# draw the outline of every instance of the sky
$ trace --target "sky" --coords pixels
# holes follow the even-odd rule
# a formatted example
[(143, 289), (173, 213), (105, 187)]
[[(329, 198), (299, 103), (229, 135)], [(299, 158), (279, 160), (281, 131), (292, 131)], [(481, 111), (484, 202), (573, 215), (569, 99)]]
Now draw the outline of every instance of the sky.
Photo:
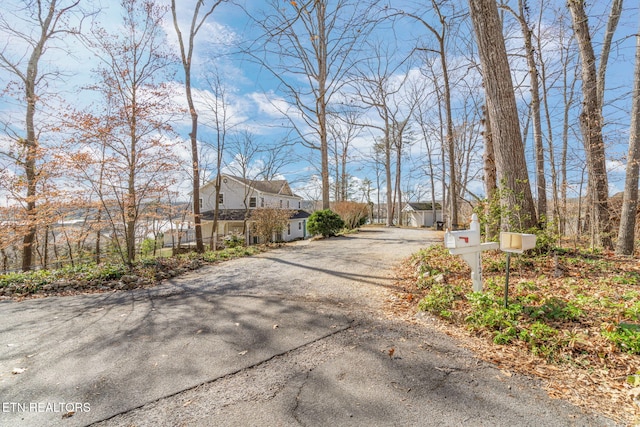
[[(193, 70), (195, 97), (200, 106), (200, 135), (202, 142), (215, 141), (215, 135), (210, 125), (214, 121), (205, 104), (216, 99), (207, 80), (217, 73), (225, 89), (228, 112), (233, 130), (249, 131), (257, 143), (272, 144), (287, 140), (293, 143), (293, 159), (281, 171), (281, 177), (290, 181), (293, 189), (305, 198), (314, 199), (320, 195), (318, 176), (319, 152), (304, 147), (281, 112), (288, 104), (277, 79), (268, 71), (238, 53), (238, 48), (260, 38), (257, 25), (247, 16), (247, 12), (254, 18), (262, 17), (271, 1), (246, 0), (241, 6), (224, 2), (213, 14), (197, 36)], [(618, 29), (607, 75), (608, 84), (605, 135), (608, 145), (608, 163), (610, 174), (610, 190), (612, 194), (622, 189), (629, 121), (630, 97), (633, 73), (634, 35), (638, 30), (638, 6), (627, 0), (627, 5)], [(79, 107), (91, 105), (94, 95), (83, 88), (93, 81), (96, 62), (91, 53), (78, 40), (66, 40), (64, 44), (46, 53), (42, 70), (61, 70), (61, 77), (49, 83), (66, 102)], [(459, 123), (464, 112), (477, 119), (469, 94), (479, 97), (482, 92), (466, 88), (479, 82), (479, 75), (469, 61), (466, 45), (474, 42), (467, 23), (458, 28), (457, 41), (451, 45), (450, 68), (453, 79), (460, 88), (453, 91), (454, 114)], [(421, 39), (421, 46), (433, 46), (433, 37), (420, 25), (409, 20), (402, 20), (393, 25), (386, 23), (372, 33), (362, 45), (388, 43), (388, 49), (394, 54), (390, 61), (395, 64), (399, 63), (415, 45), (415, 39)], [(375, 114), (367, 111), (362, 119), (372, 126), (364, 129), (354, 141), (348, 169), (356, 185), (366, 178), (376, 183), (376, 173), (369, 158), (374, 140), (382, 135), (373, 126), (380, 123)], [(415, 124), (412, 128), (415, 141), (408, 151), (404, 171), (408, 196), (425, 200), (431, 199), (425, 192), (428, 182), (425, 172), (426, 147)], [(555, 20), (565, 7), (563, 0), (557, 0), (555, 10), (559, 13), (545, 12), (540, 29), (546, 34), (543, 54), (550, 59), (559, 59), (558, 32)], [(109, 31), (117, 31), (121, 16), (119, 2), (95, 1), (84, 4), (101, 9), (94, 19)], [(406, 81), (416, 84), (425, 84), (424, 63), (416, 56), (414, 61), (398, 68), (389, 80), (390, 84)], [(521, 106), (529, 99), (525, 64), (515, 54), (512, 58), (513, 79), (517, 86), (516, 94)], [(191, 155), (187, 145), (189, 116), (173, 118), (178, 141), (177, 155), (188, 165)], [(600, 31), (593, 36), (597, 52), (608, 5), (595, 1), (590, 10), (591, 25)], [(428, 21), (436, 25), (435, 15), (425, 12), (424, 2), (405, 0), (386, 1), (390, 7), (410, 11), (417, 11)], [(3, 96), (0, 100), (0, 118), (18, 124), (23, 114), (16, 103)], [(470, 191), (477, 195), (483, 195), (483, 186), (480, 175), (482, 150), (473, 153), (470, 174), (478, 176), (469, 183)], [(581, 148), (576, 134), (571, 136), (573, 151), (573, 189), (579, 188)], [(195, 0), (178, 0), (180, 25), (183, 33), (187, 31)], [(171, 83), (175, 102), (185, 106), (183, 82), (180, 67), (176, 67), (176, 77)], [(177, 53), (177, 40), (169, 12), (163, 27), (166, 37), (166, 47)], [(552, 115), (555, 138), (559, 139), (558, 118), (561, 113), (559, 91), (553, 91)], [(509, 51), (516, 53), (521, 44), (517, 27), (507, 26), (506, 31)], [(1, 49), (18, 57), (26, 50), (23, 42), (7, 38)], [(4, 17), (22, 1), (4, 0), (0, 8)], [(407, 86), (397, 93), (394, 100), (401, 110), (409, 94)], [(533, 166), (530, 130), (526, 150), (531, 173)], [(227, 173), (233, 171), (234, 159), (230, 154), (225, 160)], [(0, 70), (0, 85), (4, 88), (9, 79), (7, 72)], [(546, 71), (556, 79), (560, 79), (556, 63)], [(274, 0), (282, 8), (293, 8), (292, 1)], [(180, 191), (188, 195), (188, 180), (184, 179)], [(354, 190), (354, 199), (362, 199), (362, 193)], [(261, 165), (259, 157), (253, 164), (255, 171)], [(345, 90), (344, 97), (355, 96), (353, 91)], [(540, 2), (529, 2), (534, 12)], [(433, 86), (426, 85), (425, 92), (433, 92)], [(464, 11), (465, 2), (460, 2), (460, 12)], [(7, 145), (0, 135), (0, 147)], [(309, 130), (297, 120), (303, 130)], [(280, 59), (273, 56), (274, 64)], [(576, 125), (572, 130), (580, 132)]]

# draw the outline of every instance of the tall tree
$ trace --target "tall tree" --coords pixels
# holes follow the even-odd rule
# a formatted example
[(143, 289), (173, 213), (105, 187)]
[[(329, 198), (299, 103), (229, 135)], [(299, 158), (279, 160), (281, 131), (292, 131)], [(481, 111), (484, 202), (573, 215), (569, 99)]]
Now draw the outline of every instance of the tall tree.
[[(609, 249), (613, 248), (608, 198), (608, 184), (604, 140), (602, 132), (603, 124), (602, 110), (604, 87), (604, 75), (598, 76), (597, 63), (591, 38), (588, 17), (585, 11), (584, 0), (569, 0), (568, 5), (572, 18), (575, 37), (577, 41), (581, 62), (582, 86), (583, 101), (580, 122), (585, 147), (588, 173), (588, 185), (593, 215), (592, 222), (594, 244)], [(621, 7), (621, 0), (616, 0), (613, 4), (601, 57), (602, 61), (608, 57), (610, 46), (607, 42), (615, 29), (615, 25), (611, 29), (611, 24), (616, 22), (621, 10), (616, 9), (618, 2)], [(605, 61), (600, 63), (600, 70), (607, 65)]]
[(213, 220), (209, 245), (212, 250), (217, 249), (217, 239), (218, 235), (217, 231), (219, 215), (220, 190), (222, 185), (222, 169), (228, 134), (233, 126), (230, 106), (226, 88), (219, 73), (215, 70), (211, 76), (206, 77), (212, 97), (203, 100), (208, 112), (212, 116), (210, 125), (214, 134), (214, 141), (204, 141), (215, 153), (215, 176), (214, 183), (215, 193)]
[(261, 53), (252, 48), (251, 55), (279, 81), (282, 92), (294, 110), (281, 110), (296, 130), (304, 145), (320, 152), (320, 166), (322, 182), (322, 209), (329, 209), (330, 195), (329, 155), (327, 122), (329, 111), (329, 105), (345, 83), (345, 77), (352, 65), (361, 42), (367, 35), (372, 23), (368, 17), (375, 8), (371, 5), (351, 0), (303, 0), (284, 3), (279, 0), (269, 0), (270, 13), (254, 22), (263, 30), (264, 37), (256, 43), (261, 43)]
[(374, 129), (382, 133), (376, 144), (376, 148), (382, 155), (385, 173), (387, 215), (386, 216), (386, 226), (394, 225), (395, 200), (394, 196), (397, 183), (392, 178), (392, 172), (395, 160), (396, 167), (401, 160), (396, 158), (397, 152), (396, 142), (399, 142), (400, 130), (404, 131), (400, 124), (411, 116), (414, 107), (407, 105), (406, 101), (414, 105), (410, 97), (406, 97), (406, 90), (410, 66), (407, 65), (406, 58), (396, 63), (391, 54), (393, 47), (369, 42), (371, 57), (359, 63), (351, 83), (354, 91), (353, 95), (358, 101), (362, 108), (372, 110), (378, 118), (362, 125)]
[(631, 120), (625, 184), (621, 214), (621, 220), (618, 235), (618, 239), (616, 247), (616, 253), (622, 255), (633, 255), (634, 249), (636, 221), (637, 216), (638, 200), (639, 166), (640, 164), (640, 29), (636, 36), (636, 47), (634, 81), (632, 100)]
[(171, 8), (174, 26), (178, 39), (181, 60), (185, 76), (185, 89), (188, 106), (191, 119), (191, 130), (189, 134), (191, 144), (192, 166), (192, 178), (193, 208), (196, 248), (197, 252), (203, 252), (204, 248), (201, 223), (199, 196), (200, 180), (200, 172), (197, 135), (198, 129), (198, 113), (193, 99), (192, 90), (192, 75), (193, 55), (196, 36), (208, 18), (224, 0), (218, 0), (214, 1), (201, 13), (201, 8), (205, 6), (205, 0), (196, 0), (186, 42), (181, 32), (176, 9), (176, 0), (171, 0)]
[(502, 202), (509, 214), (518, 216), (510, 218), (512, 223), (503, 226), (515, 225), (522, 228), (531, 228), (537, 224), (535, 207), (529, 183), (522, 139), (510, 69), (496, 0), (469, 0), (471, 18), (477, 41), (486, 95), (488, 116), (490, 120), (496, 163), (497, 179), (509, 190), (501, 192)]
[(136, 228), (147, 203), (165, 192), (166, 178), (176, 163), (171, 153), (170, 141), (163, 137), (172, 130), (168, 123), (175, 108), (167, 101), (171, 99), (164, 78), (169, 80), (168, 67), (175, 61), (166, 47), (162, 25), (166, 9), (155, 5), (152, 0), (122, 0), (123, 19), (122, 26), (117, 34), (112, 34), (101, 28), (94, 28), (92, 39), (87, 42), (102, 63), (97, 71), (99, 80), (95, 87), (104, 97), (104, 111), (99, 113), (102, 125), (106, 132), (103, 141), (107, 146), (109, 166), (104, 177), (109, 184), (112, 199), (105, 203), (105, 209), (113, 209), (113, 202), (117, 207), (117, 224), (123, 224), (125, 247), (123, 259), (128, 265), (132, 265), (136, 255)]
[(446, 15), (442, 10), (442, 5), (435, 0), (431, 0), (431, 8), (438, 22), (437, 26), (431, 24), (421, 17), (415, 14), (405, 13), (408, 16), (414, 19), (421, 24), (435, 37), (437, 44), (436, 49), (426, 48), (421, 45), (418, 49), (437, 53), (440, 61), (441, 73), (441, 81), (437, 82), (442, 95), (442, 111), (445, 116), (445, 127), (446, 131), (445, 135), (448, 158), (449, 174), (450, 178), (449, 183), (449, 192), (450, 196), (449, 203), (449, 226), (452, 227), (458, 225), (458, 196), (459, 192), (457, 188), (458, 184), (456, 181), (458, 174), (456, 170), (456, 163), (455, 158), (456, 154), (454, 138), (454, 129), (451, 99), (451, 89), (447, 47), (448, 47), (449, 37), (448, 31), (451, 26), (451, 15), (456, 15), (455, 9), (450, 10)]
[(348, 200), (349, 184), (348, 162), (352, 143), (362, 133), (362, 127), (359, 123), (359, 112), (351, 106), (341, 106), (338, 110), (330, 112), (327, 130), (333, 142), (333, 146), (329, 147), (334, 161), (334, 198), (335, 202)]
[(437, 108), (440, 112), (439, 102), (435, 105), (424, 102), (417, 105), (414, 114), (414, 119), (419, 127), (419, 133), (422, 138), (426, 152), (426, 158), (422, 160), (425, 175), (429, 177), (429, 184), (432, 212), (432, 221), (434, 225), (437, 220), (436, 197), (437, 162), (440, 157), (437, 152), (437, 148), (442, 148), (441, 138), (435, 138), (434, 135), (438, 135), (438, 131), (442, 129), (442, 126), (434, 125), (431, 115), (434, 108)]
[[(38, 202), (40, 198), (38, 192), (39, 183), (45, 166), (42, 151), (40, 129), (36, 123), (36, 116), (45, 101), (49, 84), (60, 77), (60, 73), (47, 67), (41, 67), (43, 61), (56, 42), (61, 40), (66, 36), (79, 34), (83, 15), (75, 16), (80, 10), (79, 1), (38, 0), (27, 2), (18, 10), (4, 10), (0, 17), (0, 32), (4, 34), (0, 54), (0, 67), (11, 75), (14, 80), (7, 82), (7, 91), (12, 92), (17, 87), (20, 94), (18, 101), (24, 106), (24, 128), (19, 130), (14, 128), (12, 123), (7, 126), (10, 135), (15, 142), (16, 150), (7, 153), (21, 171), (24, 189), (19, 198), (25, 212), (25, 229), (22, 241), (22, 270), (28, 270), (32, 268), (34, 246), (38, 224)], [(21, 46), (24, 50), (16, 51), (12, 46)]]
[(517, 12), (505, 5), (502, 6), (511, 12), (516, 18), (520, 25), (522, 33), (524, 45), (524, 52), (527, 63), (530, 85), (531, 102), (530, 100), (531, 117), (533, 124), (533, 136), (536, 170), (536, 180), (537, 210), (538, 218), (542, 221), (546, 220), (547, 210), (547, 203), (544, 146), (543, 141), (541, 114), (541, 104), (539, 84), (539, 76), (535, 50), (533, 40), (533, 34), (529, 20), (529, 7), (526, 0), (518, 0), (518, 8)]

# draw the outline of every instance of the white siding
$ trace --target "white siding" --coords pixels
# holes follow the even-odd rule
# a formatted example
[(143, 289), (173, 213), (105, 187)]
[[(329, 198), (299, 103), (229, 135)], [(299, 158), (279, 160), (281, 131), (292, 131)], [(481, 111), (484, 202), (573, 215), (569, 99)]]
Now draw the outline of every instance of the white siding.
[[(223, 178), (221, 185), (220, 192), (223, 196), (223, 203), (219, 205), (219, 209), (244, 209), (250, 206), (250, 197), (256, 197), (256, 207), (274, 207), (278, 208), (281, 206), (286, 209), (288, 204), (290, 209), (299, 209), (303, 200), (299, 197), (264, 193), (251, 189), (247, 194), (247, 186), (231, 178)], [(213, 181), (208, 183), (200, 189), (200, 196), (202, 200), (202, 212), (210, 211), (215, 209), (215, 186)], [(264, 199), (264, 206), (261, 205)]]

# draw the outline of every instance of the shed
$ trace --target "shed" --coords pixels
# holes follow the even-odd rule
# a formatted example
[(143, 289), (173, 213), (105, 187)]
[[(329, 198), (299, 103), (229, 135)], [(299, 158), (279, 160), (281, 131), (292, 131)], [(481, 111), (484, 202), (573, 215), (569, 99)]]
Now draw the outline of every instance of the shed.
[(431, 202), (410, 202), (412, 203), (407, 203), (403, 209), (404, 219), (405, 219), (404, 223), (412, 227), (433, 227), (438, 222), (442, 222), (443, 218), (442, 206), (437, 201), (435, 204)]

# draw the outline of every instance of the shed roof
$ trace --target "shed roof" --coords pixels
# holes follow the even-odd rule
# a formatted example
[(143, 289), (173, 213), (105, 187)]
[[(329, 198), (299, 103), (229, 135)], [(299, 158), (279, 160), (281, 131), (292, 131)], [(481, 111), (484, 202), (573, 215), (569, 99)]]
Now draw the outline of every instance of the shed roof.
[[(433, 210), (433, 206), (432, 202), (412, 202), (407, 204), (405, 207), (406, 210), (421, 211), (429, 211)], [(441, 210), (442, 208), (440, 203), (436, 202), (435, 205), (435, 209), (437, 210)]]

